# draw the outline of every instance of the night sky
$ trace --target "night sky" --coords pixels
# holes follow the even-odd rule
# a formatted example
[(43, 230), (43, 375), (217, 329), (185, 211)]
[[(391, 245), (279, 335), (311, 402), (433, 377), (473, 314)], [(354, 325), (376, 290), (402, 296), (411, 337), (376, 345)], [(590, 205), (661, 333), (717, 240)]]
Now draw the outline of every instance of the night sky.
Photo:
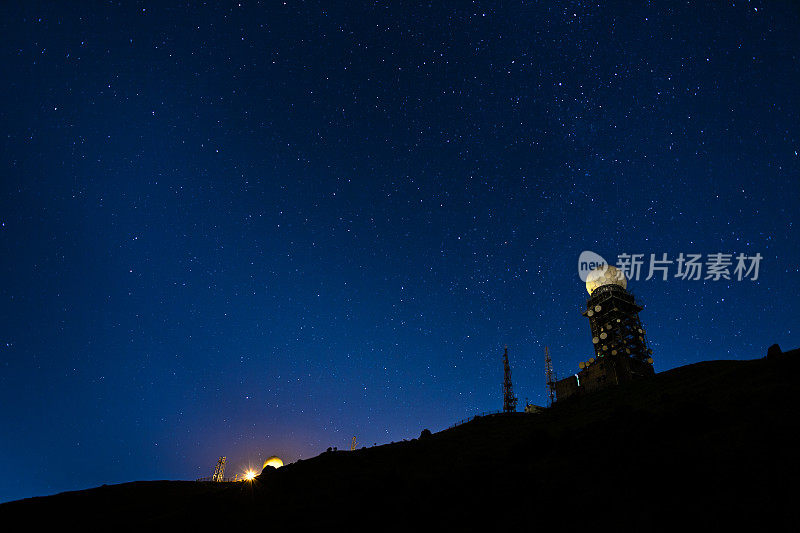
[(760, 358), (774, 342), (785, 350), (800, 346), (798, 216), (800, 201), (800, 9), (797, 2), (455, 2), (418, 5), (401, 1), (319, 3), (290, 1), (229, 3), (5, 2), (0, 10), (0, 164), (0, 501), (141, 479), (193, 479), (211, 474), (218, 456), (227, 455), (230, 476), (276, 453), (287, 462), (316, 455), (332, 445), (345, 450), (355, 434), (361, 447), (417, 437), (422, 429), (440, 430), (463, 418), (502, 407), (502, 351), (507, 343), (519, 402), (546, 403), (543, 348), (549, 345), (559, 376), (570, 375), (593, 353), (588, 322), (580, 313), (588, 296), (576, 270), (579, 253), (591, 249), (614, 262), (618, 254), (762, 254), (759, 278), (741, 280), (634, 279), (628, 287), (640, 300), (657, 372), (701, 360)]

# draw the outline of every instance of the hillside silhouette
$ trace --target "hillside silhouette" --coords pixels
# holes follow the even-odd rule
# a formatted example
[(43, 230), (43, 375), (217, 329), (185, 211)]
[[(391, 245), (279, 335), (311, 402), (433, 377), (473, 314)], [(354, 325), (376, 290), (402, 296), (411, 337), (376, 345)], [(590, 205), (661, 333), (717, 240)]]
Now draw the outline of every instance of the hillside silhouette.
[(796, 350), (767, 359), (701, 362), (560, 403), (540, 414), (516, 414), (479, 417), (463, 425), (408, 441), (350, 451), (332, 451), (276, 469), (268, 467), (252, 483), (136, 482), (1, 504), (0, 515), (8, 523), (18, 517), (34, 527), (51, 529), (73, 527), (92, 530), (212, 529), (217, 527), (354, 529), (401, 530), (440, 527), (495, 531), (523, 525), (527, 530), (552, 527), (559, 530), (595, 527), (642, 530), (743, 528), (793, 524), (800, 438), (797, 412), (800, 353)]

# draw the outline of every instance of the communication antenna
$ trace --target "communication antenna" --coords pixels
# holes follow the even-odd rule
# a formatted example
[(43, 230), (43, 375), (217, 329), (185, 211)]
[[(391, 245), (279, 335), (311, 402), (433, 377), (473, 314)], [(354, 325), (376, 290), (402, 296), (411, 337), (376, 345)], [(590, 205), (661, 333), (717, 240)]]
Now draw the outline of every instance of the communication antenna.
[(504, 374), (503, 391), (504, 395), (503, 412), (516, 412), (517, 399), (513, 393), (513, 387), (511, 379), (511, 371), (508, 359), (508, 348), (506, 345), (504, 353)]
[(225, 467), (226, 457), (220, 456), (218, 460), (214, 473), (212, 477), (212, 481), (216, 482), (220, 482), (224, 481), (224, 471)]
[(352, 437), (351, 446), (351, 451), (353, 451), (356, 449), (357, 441), (356, 436), (354, 436)]
[(556, 399), (555, 390), (555, 383), (557, 380), (556, 374), (553, 370), (552, 361), (549, 352), (549, 348), (545, 345), (545, 360), (546, 382), (548, 388), (549, 394), (549, 406), (551, 406)]

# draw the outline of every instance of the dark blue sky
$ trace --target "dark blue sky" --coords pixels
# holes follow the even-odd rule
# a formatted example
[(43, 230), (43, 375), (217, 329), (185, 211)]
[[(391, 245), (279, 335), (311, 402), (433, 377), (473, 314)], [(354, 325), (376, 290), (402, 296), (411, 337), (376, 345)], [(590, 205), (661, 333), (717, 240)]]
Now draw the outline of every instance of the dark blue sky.
[(550, 346), (559, 375), (571, 374), (592, 352), (588, 323), (579, 313), (588, 296), (576, 271), (579, 252), (589, 249), (613, 260), (619, 253), (761, 253), (758, 281), (633, 280), (628, 286), (640, 299), (657, 372), (705, 359), (760, 357), (774, 341), (785, 349), (800, 346), (797, 216), (800, 199), (800, 39), (800, 10), (796, 2), (735, 2), (454, 2), (445, 7), (390, 1), (363, 4), (288, 2), (199, 3), (25, 2), (3, 6), (0, 21), (1, 178), (0, 225), (0, 501), (138, 479), (191, 479), (210, 474), (219, 455), (227, 455), (231, 475), (276, 453), (287, 461), (315, 455), (329, 446), (369, 445), (418, 436), (421, 429), (439, 430), (466, 416), (502, 407), (502, 346), (508, 343), (516, 393), (538, 404), (546, 403), (543, 348)]

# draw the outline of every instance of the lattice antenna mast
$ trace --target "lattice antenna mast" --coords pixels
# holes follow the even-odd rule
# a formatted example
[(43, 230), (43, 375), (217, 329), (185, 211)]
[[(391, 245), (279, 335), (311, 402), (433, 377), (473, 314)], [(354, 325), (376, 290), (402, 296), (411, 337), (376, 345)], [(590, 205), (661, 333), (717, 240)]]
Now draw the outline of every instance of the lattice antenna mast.
[(222, 456), (218, 460), (214, 473), (212, 477), (212, 481), (216, 482), (220, 482), (224, 481), (224, 473), (225, 467), (226, 457)]
[(553, 370), (552, 361), (549, 352), (549, 348), (545, 345), (545, 363), (546, 381), (548, 389), (549, 395), (549, 404), (551, 407), (556, 398), (555, 395), (555, 383), (557, 380), (555, 373)]
[(503, 412), (515, 412), (516, 410), (517, 399), (514, 395), (511, 377), (511, 371), (508, 358), (508, 348), (506, 345), (504, 355), (504, 374), (503, 391), (504, 395)]
[(357, 439), (356, 436), (354, 436), (352, 437), (351, 446), (351, 451), (354, 451), (356, 448), (357, 443)]

